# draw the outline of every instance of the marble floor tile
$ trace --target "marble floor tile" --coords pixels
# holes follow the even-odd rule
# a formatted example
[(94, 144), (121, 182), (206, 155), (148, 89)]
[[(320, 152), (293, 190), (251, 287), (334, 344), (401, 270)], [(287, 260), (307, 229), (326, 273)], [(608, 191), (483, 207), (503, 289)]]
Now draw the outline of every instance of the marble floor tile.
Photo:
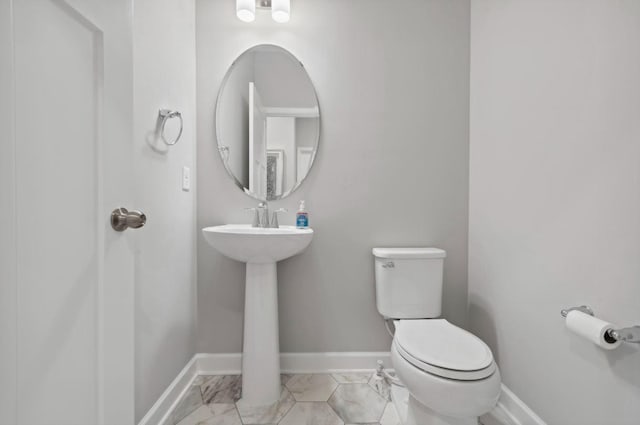
[(303, 375), (295, 375), (287, 382), (286, 386), (287, 388), (298, 402), (303, 401), (307, 402), (314, 401), (327, 401), (331, 395), (338, 386), (337, 382), (329, 374), (307, 374)]
[(214, 417), (204, 424), (208, 425), (242, 425), (240, 417), (235, 404), (210, 404), (209, 407)]
[(192, 382), (192, 385), (197, 386), (199, 386), (203, 384), (207, 380), (213, 376), (207, 375), (197, 375)]
[(219, 403), (233, 403), (240, 399), (241, 395), (242, 383), (241, 375), (229, 375), (225, 376), (219, 375), (221, 376), (209, 376), (200, 387), (202, 391), (202, 396), (204, 404)]
[(171, 424), (175, 424), (179, 423), (182, 419), (186, 417), (199, 408), (203, 405), (203, 401), (202, 396), (200, 391), (200, 387), (196, 386), (191, 386), (187, 392), (183, 397), (171, 415), (171, 420), (168, 422)]
[(361, 373), (357, 372), (352, 373), (333, 373), (331, 376), (335, 379), (338, 384), (357, 383), (368, 383), (372, 375), (370, 372), (363, 372)]
[(244, 425), (262, 424), (277, 424), (294, 405), (296, 401), (287, 389), (283, 388), (280, 398), (277, 402), (271, 405), (263, 406), (256, 406), (250, 405), (241, 399), (236, 404), (242, 421)]
[(178, 422), (177, 425), (194, 425), (202, 423), (208, 419), (213, 418), (213, 414), (207, 405), (202, 405), (197, 409), (187, 416)]
[(286, 385), (286, 383), (295, 375), (291, 374), (281, 374), (281, 385)]
[(241, 421), (236, 408), (234, 404), (211, 404), (210, 406), (203, 405), (181, 421), (178, 425), (242, 425)]
[(396, 385), (392, 385), (390, 390), (391, 398), (397, 413), (400, 419), (401, 423), (407, 423), (407, 415), (409, 399), (409, 393), (406, 387), (401, 387)]
[(332, 408), (325, 402), (297, 402), (278, 425), (343, 425), (343, 421), (339, 418)]
[(328, 401), (329, 404), (346, 423), (377, 423), (380, 419), (386, 406), (387, 401), (383, 398), (368, 384), (343, 384), (338, 387)]
[(388, 402), (386, 406), (382, 416), (380, 420), (380, 425), (402, 425), (398, 414), (395, 407), (392, 402)]
[[(376, 379), (370, 379), (372, 374), (354, 373), (303, 375), (281, 374), (283, 389), (279, 401), (270, 406), (250, 406), (238, 399), (241, 394), (241, 376), (199, 376), (194, 379), (193, 384), (180, 401), (174, 411), (169, 414), (168, 425), (401, 425), (399, 414), (408, 402), (408, 392), (406, 388), (389, 385)], [(486, 425), (515, 425), (506, 419), (498, 408), (479, 419), (479, 423)], [(397, 412), (394, 404), (386, 401), (393, 387), (393, 398), (401, 407)], [(320, 399), (319, 401), (300, 401), (305, 398)], [(293, 391), (300, 400), (295, 399)]]

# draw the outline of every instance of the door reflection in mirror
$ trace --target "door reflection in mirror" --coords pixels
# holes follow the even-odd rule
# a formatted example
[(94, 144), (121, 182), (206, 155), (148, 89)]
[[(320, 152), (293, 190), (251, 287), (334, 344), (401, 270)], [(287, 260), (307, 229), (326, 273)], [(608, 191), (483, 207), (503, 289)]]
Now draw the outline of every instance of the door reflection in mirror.
[(283, 48), (271, 45), (260, 45), (247, 50), (232, 64), (221, 86), (216, 107), (216, 132), (220, 156), (228, 173), (244, 192), (259, 200), (277, 200), (285, 197), (298, 188), (312, 167), (318, 146), (320, 123), (319, 106), (314, 88), (304, 67), (294, 56)]

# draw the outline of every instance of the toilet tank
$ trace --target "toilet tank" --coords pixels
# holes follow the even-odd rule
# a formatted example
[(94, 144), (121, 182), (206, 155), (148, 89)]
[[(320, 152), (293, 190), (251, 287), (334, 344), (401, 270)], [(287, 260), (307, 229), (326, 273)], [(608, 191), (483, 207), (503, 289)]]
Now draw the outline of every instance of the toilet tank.
[(378, 312), (385, 317), (396, 319), (409, 319), (434, 318), (441, 316), (443, 278), (443, 265), (446, 251), (436, 248), (374, 248), (373, 253), (375, 260), (376, 300)]

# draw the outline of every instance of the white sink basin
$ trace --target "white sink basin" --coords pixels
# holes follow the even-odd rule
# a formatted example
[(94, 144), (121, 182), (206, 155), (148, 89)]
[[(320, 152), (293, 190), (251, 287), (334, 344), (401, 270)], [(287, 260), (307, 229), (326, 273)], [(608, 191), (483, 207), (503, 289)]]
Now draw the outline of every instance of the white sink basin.
[(312, 229), (298, 229), (292, 226), (282, 226), (278, 228), (255, 228), (249, 225), (220, 225), (203, 229), (203, 234), (208, 243), (229, 258), (246, 263), (244, 328), (242, 368), (242, 398), (245, 404), (259, 406), (271, 405), (279, 400), (281, 392), (279, 339), (278, 328), (277, 262), (300, 253), (310, 244), (314, 233)]
[(254, 228), (249, 225), (237, 224), (222, 225), (204, 228), (203, 233), (208, 243), (224, 255), (235, 260), (247, 263), (273, 263), (288, 258), (301, 252), (309, 245), (313, 237), (313, 229), (299, 229), (293, 226), (280, 226), (280, 228)]

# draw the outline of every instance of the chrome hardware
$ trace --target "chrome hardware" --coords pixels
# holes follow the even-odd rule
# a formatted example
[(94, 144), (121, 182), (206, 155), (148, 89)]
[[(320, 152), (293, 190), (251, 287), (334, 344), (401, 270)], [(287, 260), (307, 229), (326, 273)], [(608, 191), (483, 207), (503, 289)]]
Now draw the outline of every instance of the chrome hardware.
[(616, 341), (620, 341), (632, 343), (640, 343), (640, 326), (634, 326), (620, 329), (611, 329), (607, 331), (607, 334)]
[(381, 266), (384, 268), (395, 268), (395, 263), (392, 261), (388, 261)]
[[(161, 122), (160, 127), (160, 136), (164, 143), (168, 146), (172, 146), (176, 144), (179, 140), (182, 134), (183, 130), (183, 120), (182, 116), (180, 112), (167, 109), (162, 109), (158, 111)], [(166, 138), (164, 133), (165, 129), (166, 122), (171, 119), (176, 117), (180, 119), (180, 128), (178, 134), (174, 140), (170, 142)]]
[(144, 213), (135, 210), (129, 211), (125, 208), (121, 207), (112, 211), (110, 219), (112, 228), (116, 231), (121, 232), (129, 228), (136, 229), (144, 226), (146, 222), (146, 216)]
[(284, 208), (281, 208), (273, 212), (271, 216), (271, 220), (269, 220), (269, 210), (267, 202), (260, 202), (257, 207), (253, 208), (245, 208), (246, 211), (250, 211), (254, 212), (254, 216), (252, 224), (252, 227), (259, 228), (279, 228), (277, 216), (278, 213), (288, 211)]
[(260, 202), (256, 208), (245, 208), (246, 211), (253, 211), (255, 212), (252, 224), (252, 227), (262, 228), (266, 228), (270, 227), (269, 224), (269, 213), (268, 206), (266, 202)]
[(266, 202), (260, 202), (258, 205), (257, 210), (259, 217), (259, 227), (265, 228), (269, 227), (269, 211), (268, 206)]
[(270, 228), (279, 228), (278, 218), (277, 214), (281, 212), (287, 212), (287, 209), (283, 208), (280, 208), (280, 209), (273, 211), (269, 225)]
[(566, 318), (569, 312), (572, 311), (581, 311), (581, 312), (589, 315), (594, 316), (594, 312), (593, 311), (589, 306), (583, 305), (582, 306), (574, 307), (566, 309), (561, 310), (561, 316)]
[[(618, 329), (608, 329), (606, 332), (605, 338), (608, 342), (613, 343), (617, 341), (632, 343), (640, 343), (640, 325), (639, 325)], [(594, 316), (593, 310), (589, 306), (584, 305), (561, 310), (561, 315), (566, 318), (570, 311), (580, 311), (589, 315)]]

